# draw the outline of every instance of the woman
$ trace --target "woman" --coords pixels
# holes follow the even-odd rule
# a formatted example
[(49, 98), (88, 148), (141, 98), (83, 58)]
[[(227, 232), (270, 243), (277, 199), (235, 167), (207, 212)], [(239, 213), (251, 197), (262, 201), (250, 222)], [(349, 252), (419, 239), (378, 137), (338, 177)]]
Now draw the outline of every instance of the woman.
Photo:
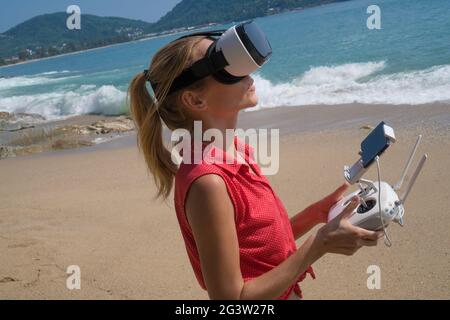
[[(342, 198), (349, 185), (344, 184), (331, 194), (289, 219), (284, 207), (257, 165), (250, 161), (252, 154), (251, 148), (238, 139), (222, 148), (213, 146), (211, 156), (239, 160), (232, 164), (204, 162), (191, 164), (182, 162), (179, 167), (172, 161), (171, 154), (164, 146), (162, 134), (163, 123), (171, 130), (182, 128), (192, 131), (194, 121), (202, 121), (202, 130), (215, 129), (225, 134), (226, 130), (235, 128), (240, 110), (257, 105), (258, 100), (252, 78), (248, 76), (234, 84), (224, 84), (209, 76), (173, 92), (170, 89), (175, 79), (187, 68), (204, 56), (213, 40), (204, 36), (191, 36), (174, 41), (159, 50), (153, 58), (150, 69), (135, 76), (130, 85), (129, 92), (130, 108), (137, 128), (138, 142), (158, 189), (158, 195), (167, 199), (175, 182), (174, 198), (175, 208), (188, 255), (199, 284), (206, 290), (211, 299), (297, 299), (302, 296), (298, 284), (308, 273), (315, 277), (311, 265), (327, 253), (351, 255), (363, 246), (375, 246), (381, 234), (352, 226), (347, 217), (359, 203), (357, 198), (350, 203), (341, 215), (327, 224), (327, 214), (332, 205)], [(314, 234), (308, 237), (297, 250), (295, 241), (319, 223), (326, 223)], [(150, 95), (146, 86), (148, 79), (151, 83), (155, 96)], [(239, 149), (245, 152), (234, 152)]]

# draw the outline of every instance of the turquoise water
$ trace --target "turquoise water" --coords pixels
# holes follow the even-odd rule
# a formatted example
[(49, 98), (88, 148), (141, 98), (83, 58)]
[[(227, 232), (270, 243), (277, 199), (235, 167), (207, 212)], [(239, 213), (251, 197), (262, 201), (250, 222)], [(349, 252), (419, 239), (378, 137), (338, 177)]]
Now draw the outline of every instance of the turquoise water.
[[(254, 109), (289, 105), (334, 104), (357, 102), (371, 104), (381, 103), (396, 104), (419, 104), (439, 101), (450, 103), (450, 0), (377, 0), (376, 4), (381, 8), (381, 30), (370, 30), (365, 26), (368, 15), (365, 9), (375, 1), (356, 0), (256, 19), (261, 28), (265, 31), (272, 45), (274, 53), (272, 59), (254, 76), (261, 103)], [(124, 103), (127, 85), (132, 76), (146, 68), (153, 54), (162, 46), (178, 36), (173, 35), (165, 37), (130, 43), (15, 66), (0, 68), (0, 84), (0, 111), (39, 113), (49, 118), (88, 113), (120, 114), (126, 111)]]

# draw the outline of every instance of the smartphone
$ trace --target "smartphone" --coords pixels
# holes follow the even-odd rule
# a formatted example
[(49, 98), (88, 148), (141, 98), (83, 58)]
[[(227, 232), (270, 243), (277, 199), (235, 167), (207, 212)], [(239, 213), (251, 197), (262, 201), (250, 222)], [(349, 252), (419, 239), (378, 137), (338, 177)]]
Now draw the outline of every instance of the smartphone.
[(360, 152), (361, 158), (357, 160), (355, 164), (352, 167), (344, 166), (344, 176), (349, 183), (353, 184), (357, 182), (367, 170), (377, 156), (381, 155), (390, 145), (396, 141), (394, 130), (383, 122), (381, 122), (362, 142)]
[(361, 156), (363, 167), (366, 168), (371, 165), (375, 158), (383, 153), (389, 146), (391, 144), (395, 142), (395, 136), (393, 128), (387, 125), (382, 121), (361, 143)]

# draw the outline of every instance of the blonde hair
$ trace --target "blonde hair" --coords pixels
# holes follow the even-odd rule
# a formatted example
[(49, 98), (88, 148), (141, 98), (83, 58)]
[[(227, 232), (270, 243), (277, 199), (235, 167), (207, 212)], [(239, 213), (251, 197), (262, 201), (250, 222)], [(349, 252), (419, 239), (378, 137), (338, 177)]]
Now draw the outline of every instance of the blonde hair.
[[(192, 129), (193, 120), (189, 116), (185, 109), (181, 107), (181, 90), (168, 95), (170, 87), (176, 77), (186, 68), (194, 62), (194, 48), (205, 36), (197, 36), (180, 39), (170, 43), (159, 50), (153, 57), (147, 76), (142, 72), (134, 77), (129, 86), (127, 100), (137, 132), (137, 142), (139, 150), (143, 153), (147, 166), (154, 179), (157, 189), (157, 196), (166, 199), (169, 195), (173, 185), (173, 179), (178, 169), (177, 165), (172, 161), (170, 152), (164, 145), (162, 132), (164, 123), (171, 131), (179, 128)], [(152, 96), (146, 87), (147, 77), (157, 84), (156, 90)], [(203, 81), (198, 81), (187, 88), (194, 89), (201, 87)]]

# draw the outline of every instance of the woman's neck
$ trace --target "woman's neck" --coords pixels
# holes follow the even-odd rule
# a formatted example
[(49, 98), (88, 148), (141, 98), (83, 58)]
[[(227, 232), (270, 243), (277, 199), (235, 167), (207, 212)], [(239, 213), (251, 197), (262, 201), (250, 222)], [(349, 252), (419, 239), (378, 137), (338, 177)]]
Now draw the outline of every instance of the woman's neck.
[(202, 122), (202, 127), (203, 131), (210, 129), (214, 129), (219, 130), (222, 136), (223, 146), (218, 146), (226, 151), (230, 151), (234, 146), (234, 139), (227, 141), (227, 134), (227, 130), (235, 130), (236, 128), (238, 117), (238, 113), (233, 113), (226, 116), (216, 117), (218, 116), (212, 117), (207, 117), (201, 120)]

